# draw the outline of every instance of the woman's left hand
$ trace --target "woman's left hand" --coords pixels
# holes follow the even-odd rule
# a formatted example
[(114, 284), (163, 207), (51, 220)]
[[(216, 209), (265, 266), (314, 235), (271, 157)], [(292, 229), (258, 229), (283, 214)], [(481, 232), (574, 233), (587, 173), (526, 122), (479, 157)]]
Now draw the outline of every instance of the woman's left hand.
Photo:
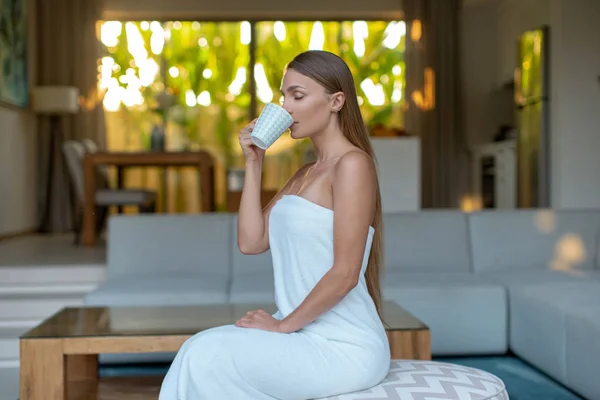
[(253, 328), (268, 331), (282, 333), (281, 328), (281, 321), (274, 318), (263, 310), (257, 310), (255, 311), (251, 311), (249, 312), (235, 323), (235, 326), (247, 328)]

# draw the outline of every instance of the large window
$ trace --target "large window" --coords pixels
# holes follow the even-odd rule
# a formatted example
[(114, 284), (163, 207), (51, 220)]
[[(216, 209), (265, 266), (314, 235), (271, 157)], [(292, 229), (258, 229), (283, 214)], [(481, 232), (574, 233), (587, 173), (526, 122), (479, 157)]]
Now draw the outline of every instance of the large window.
[[(286, 22), (278, 21), (244, 22), (152, 21), (105, 21), (100, 24), (100, 37), (105, 53), (99, 64), (99, 87), (104, 93), (108, 145), (111, 150), (146, 150), (156, 144), (156, 133), (165, 127), (165, 147), (170, 150), (207, 149), (216, 157), (220, 167), (217, 182), (217, 204), (224, 204), (226, 169), (240, 167), (243, 161), (237, 142), (238, 130), (260, 112), (265, 103), (280, 102), (280, 86), (285, 66), (296, 54), (309, 49), (323, 49), (339, 55), (349, 64), (355, 79), (359, 102), (366, 124), (372, 132), (403, 129), (404, 52), (405, 24), (401, 21), (350, 21), (332, 22), (310, 21)], [(269, 151), (265, 169), (265, 186), (277, 189), (288, 179), (292, 171), (303, 163), (308, 143), (285, 136)], [(172, 200), (169, 211), (191, 211), (195, 192), (194, 179), (185, 179), (185, 172), (170, 180), (175, 186), (166, 189)], [(159, 176), (151, 171), (133, 171), (127, 175), (128, 181), (149, 186), (159, 185)]]

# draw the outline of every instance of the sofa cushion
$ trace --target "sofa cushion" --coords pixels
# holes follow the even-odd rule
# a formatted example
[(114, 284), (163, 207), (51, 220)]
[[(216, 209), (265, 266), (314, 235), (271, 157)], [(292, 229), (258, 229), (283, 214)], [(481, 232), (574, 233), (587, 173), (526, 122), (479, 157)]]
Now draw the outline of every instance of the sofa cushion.
[(597, 243), (596, 245), (595, 264), (595, 271), (596, 271), (600, 272), (600, 234), (599, 232), (598, 237)]
[(85, 305), (102, 306), (150, 306), (173, 305), (190, 305), (203, 304), (226, 303), (228, 295), (228, 278), (218, 274), (178, 274), (165, 273), (161, 274), (146, 275), (135, 277), (126, 277), (110, 280), (102, 284), (95, 290), (87, 294), (84, 299)]
[(499, 285), (491, 279), (483, 275), (479, 275), (466, 272), (416, 272), (394, 271), (384, 271), (382, 277), (382, 284), (384, 288), (391, 287), (422, 286), (439, 286), (445, 284), (453, 286), (483, 286), (498, 287)]
[(386, 271), (439, 272), (467, 272), (471, 270), (466, 217), (464, 213), (457, 211), (425, 210), (417, 212), (387, 213), (383, 215), (385, 265)]
[(232, 265), (232, 278), (235, 280), (237, 276), (245, 276), (256, 273), (261, 274), (272, 274), (273, 270), (272, 262), (272, 258), (270, 250), (260, 254), (250, 255), (241, 254), (237, 242), (237, 216), (232, 218), (232, 238), (231, 243)]
[(600, 369), (600, 292), (598, 292), (593, 304), (582, 305), (568, 311), (566, 319), (566, 364), (567, 382), (570, 387), (586, 398), (597, 398), (600, 394), (600, 381), (597, 376)]
[(507, 335), (508, 331), (507, 302), (506, 290), (503, 285), (493, 282), (486, 278), (467, 273), (391, 273), (387, 272), (382, 279), (382, 294), (385, 299), (394, 301), (428, 325), (431, 331), (431, 347), (433, 356), (464, 354), (504, 354), (508, 347)]
[(510, 293), (510, 346), (514, 353), (564, 384), (567, 384), (566, 350), (566, 317), (568, 313), (580, 307), (592, 304), (600, 305), (600, 281), (593, 280), (582, 282), (565, 282), (543, 283), (514, 286)]
[(595, 256), (598, 245), (598, 236), (600, 232), (600, 210), (562, 210), (558, 211), (542, 210), (523, 210), (505, 210), (483, 211), (470, 214), (468, 218), (471, 238), (474, 272), (510, 269), (532, 268), (541, 269), (593, 269), (595, 265)]
[(591, 270), (584, 270), (578, 269), (563, 271), (531, 269), (523, 269), (521, 270), (500, 270), (481, 273), (476, 275), (484, 276), (489, 279), (503, 284), (509, 288), (516, 286), (544, 283), (579, 282), (596, 279), (600, 281), (600, 272)]
[(173, 273), (201, 274), (206, 273), (228, 276), (230, 272), (231, 254), (231, 214), (213, 214), (185, 215), (140, 215), (114, 216), (110, 218), (107, 249), (108, 279), (125, 276), (139, 276), (143, 274), (153, 274), (166, 272)]
[(231, 285), (231, 289), (229, 295), (229, 303), (270, 303), (274, 302), (275, 293), (274, 292), (274, 280), (273, 273), (265, 272), (260, 273), (250, 274), (243, 274), (234, 275)]

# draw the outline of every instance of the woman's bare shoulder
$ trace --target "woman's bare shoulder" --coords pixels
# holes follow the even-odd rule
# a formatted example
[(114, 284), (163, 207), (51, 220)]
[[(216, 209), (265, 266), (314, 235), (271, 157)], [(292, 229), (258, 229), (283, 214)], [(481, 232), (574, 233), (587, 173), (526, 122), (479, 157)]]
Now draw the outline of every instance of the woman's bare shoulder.
[(352, 150), (343, 155), (335, 166), (334, 179), (332, 186), (333, 196), (333, 209), (340, 219), (346, 219), (354, 221), (353, 224), (347, 225), (348, 224), (339, 225), (344, 227), (365, 226), (373, 223), (376, 207), (376, 193), (378, 185), (376, 172), (373, 159), (369, 154), (363, 151), (356, 151)]
[(348, 151), (339, 159), (335, 166), (336, 174), (343, 174), (341, 175), (356, 173), (366, 174), (369, 175), (375, 171), (374, 159), (366, 152), (361, 149), (357, 148)]

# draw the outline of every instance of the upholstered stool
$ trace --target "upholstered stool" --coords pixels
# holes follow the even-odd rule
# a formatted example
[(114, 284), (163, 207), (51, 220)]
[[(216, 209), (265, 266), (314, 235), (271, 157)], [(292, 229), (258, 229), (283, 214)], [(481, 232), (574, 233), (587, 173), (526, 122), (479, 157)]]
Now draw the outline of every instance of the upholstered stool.
[(417, 400), (428, 399), (451, 400), (505, 400), (509, 399), (504, 383), (498, 377), (481, 370), (454, 364), (431, 361), (392, 360), (388, 375), (382, 383), (370, 389), (350, 394), (345, 394), (327, 398), (327, 400), (373, 400), (377, 399), (386, 400)]

